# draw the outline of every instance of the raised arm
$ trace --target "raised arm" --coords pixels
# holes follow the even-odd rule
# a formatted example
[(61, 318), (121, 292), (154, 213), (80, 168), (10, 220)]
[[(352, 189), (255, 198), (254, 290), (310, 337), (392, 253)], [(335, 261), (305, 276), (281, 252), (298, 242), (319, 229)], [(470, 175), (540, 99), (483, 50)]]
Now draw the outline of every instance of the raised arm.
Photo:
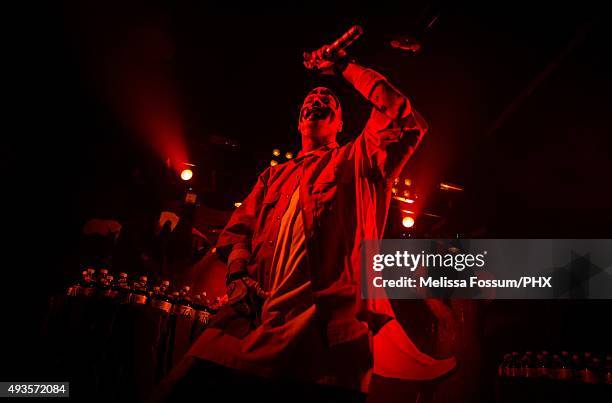
[(375, 170), (382, 179), (388, 179), (397, 176), (420, 142), (427, 129), (427, 124), (420, 114), (414, 110), (408, 98), (388, 82), (384, 76), (373, 70), (351, 62), (346, 65), (342, 72), (342, 76), (373, 105), (373, 110), (360, 138), (357, 139), (357, 149), (362, 151), (365, 165)]

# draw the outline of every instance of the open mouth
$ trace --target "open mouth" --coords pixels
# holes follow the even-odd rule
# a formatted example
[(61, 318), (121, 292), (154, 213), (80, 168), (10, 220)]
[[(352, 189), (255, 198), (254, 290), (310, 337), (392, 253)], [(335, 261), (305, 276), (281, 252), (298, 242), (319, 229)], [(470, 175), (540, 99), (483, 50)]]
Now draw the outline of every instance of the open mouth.
[(312, 121), (325, 119), (329, 116), (331, 112), (331, 108), (324, 106), (320, 106), (315, 105), (311, 106), (308, 106), (304, 108), (302, 116), (304, 120)]

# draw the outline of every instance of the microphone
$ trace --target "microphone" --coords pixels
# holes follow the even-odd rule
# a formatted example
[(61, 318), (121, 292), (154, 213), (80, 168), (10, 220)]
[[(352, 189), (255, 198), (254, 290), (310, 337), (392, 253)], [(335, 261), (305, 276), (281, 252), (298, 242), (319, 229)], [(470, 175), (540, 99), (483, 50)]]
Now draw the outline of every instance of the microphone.
[(363, 34), (363, 29), (358, 25), (354, 25), (339, 38), (329, 45), (326, 45), (316, 51), (310, 52), (304, 52), (303, 56), (304, 58), (304, 65), (310, 69), (314, 68), (314, 62), (316, 53), (322, 49), (323, 49), (323, 54), (326, 59), (330, 59), (333, 55), (333, 54), (345, 49)]

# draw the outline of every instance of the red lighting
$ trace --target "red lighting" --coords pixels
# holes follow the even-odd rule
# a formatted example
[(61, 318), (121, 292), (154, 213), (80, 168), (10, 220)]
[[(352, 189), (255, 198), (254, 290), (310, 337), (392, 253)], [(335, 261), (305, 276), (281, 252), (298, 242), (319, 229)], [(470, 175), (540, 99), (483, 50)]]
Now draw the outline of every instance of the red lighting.
[(393, 196), (393, 199), (398, 200), (398, 201), (410, 204), (412, 204), (416, 201), (413, 199), (397, 196)]
[(183, 169), (180, 174), (181, 179), (185, 181), (189, 181), (193, 176), (193, 173), (191, 169)]
[(440, 190), (453, 191), (457, 191), (459, 192), (465, 190), (461, 186), (449, 183), (445, 183), (443, 182), (439, 184), (439, 186)]
[(402, 225), (406, 228), (410, 228), (414, 226), (415, 222), (414, 218), (409, 216), (405, 216), (402, 221)]

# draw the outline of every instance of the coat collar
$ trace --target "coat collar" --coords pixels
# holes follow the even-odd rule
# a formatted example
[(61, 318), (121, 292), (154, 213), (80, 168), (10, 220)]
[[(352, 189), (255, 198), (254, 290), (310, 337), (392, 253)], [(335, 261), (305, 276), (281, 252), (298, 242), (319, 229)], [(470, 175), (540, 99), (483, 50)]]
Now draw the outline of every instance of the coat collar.
[(299, 162), (301, 160), (305, 157), (311, 155), (315, 155), (319, 157), (328, 151), (339, 147), (338, 143), (336, 142), (332, 142), (323, 146), (311, 151), (307, 153), (304, 153), (301, 149), (299, 152), (297, 156), (294, 160), (295, 162)]

